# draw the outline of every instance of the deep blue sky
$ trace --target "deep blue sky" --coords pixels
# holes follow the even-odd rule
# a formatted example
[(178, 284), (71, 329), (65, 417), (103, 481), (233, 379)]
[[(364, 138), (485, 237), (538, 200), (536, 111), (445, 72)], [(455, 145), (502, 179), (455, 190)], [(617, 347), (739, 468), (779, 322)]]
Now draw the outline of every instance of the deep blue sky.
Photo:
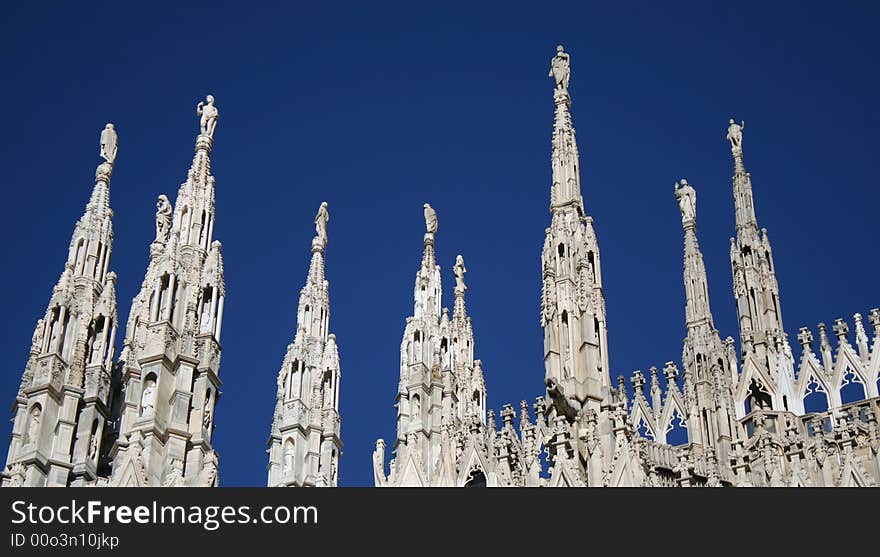
[(198, 127), (194, 104), (212, 92), (221, 111), (213, 157), (218, 213), (215, 236), (223, 242), (228, 290), (220, 376), (224, 383), (215, 432), (223, 485), (265, 485), (265, 445), (274, 405), (276, 375), (293, 332), (298, 293), (306, 277), (315, 210), (326, 199), (330, 210), (327, 274), (331, 284), (331, 329), (338, 337), (342, 367), (342, 485), (370, 485), (372, 477), (370, 454), (376, 438), (394, 439), (399, 346), (422, 248), (422, 203), (429, 201), (439, 213), (438, 258), (444, 273), (444, 299), (450, 306), (454, 255), (464, 254), (478, 357), (483, 360), (491, 408), (543, 394), (542, 336), (539, 324), (540, 250), (549, 217), (550, 143), (553, 109), (549, 62), (559, 42), (572, 54), (573, 117), (579, 140), (585, 206), (595, 219), (604, 266), (612, 376), (680, 359), (683, 335), (682, 232), (672, 183), (684, 176), (698, 189), (698, 231), (708, 270), (714, 315), (722, 335), (736, 337), (728, 239), (733, 232), (730, 152), (725, 138), (727, 118), (746, 119), (745, 158), (753, 179), (759, 221), (773, 242), (785, 324), (793, 341), (798, 327), (866, 311), (877, 305), (878, 130), (878, 4), (779, 2), (579, 2), (530, 3), (443, 3), (446, 8), (368, 3), (191, 3), (141, 11), (127, 10), (124, 3), (66, 3), (49, 9), (34, 2), (7, 6), (0, 27), (0, 114), (5, 140), (0, 156), (5, 196), (2, 351), (6, 356), (0, 398), (13, 402), (35, 322), (42, 315), (65, 260), (70, 235), (91, 191), (101, 129), (107, 120), (116, 123), (121, 142), (111, 189), (115, 236), (111, 268), (118, 273), (119, 316), (123, 324), (146, 267), (158, 193), (174, 198), (190, 162)]

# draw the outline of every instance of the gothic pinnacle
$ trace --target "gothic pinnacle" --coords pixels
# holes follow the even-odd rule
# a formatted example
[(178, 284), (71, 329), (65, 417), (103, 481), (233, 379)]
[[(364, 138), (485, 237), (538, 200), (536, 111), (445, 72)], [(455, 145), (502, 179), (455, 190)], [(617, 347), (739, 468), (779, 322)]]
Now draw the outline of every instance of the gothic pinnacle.
[(434, 238), (438, 228), (438, 221), (436, 212), (428, 202), (423, 204), (426, 229), (424, 240), (424, 248), (423, 264), (429, 268), (433, 268), (435, 264), (434, 249)]

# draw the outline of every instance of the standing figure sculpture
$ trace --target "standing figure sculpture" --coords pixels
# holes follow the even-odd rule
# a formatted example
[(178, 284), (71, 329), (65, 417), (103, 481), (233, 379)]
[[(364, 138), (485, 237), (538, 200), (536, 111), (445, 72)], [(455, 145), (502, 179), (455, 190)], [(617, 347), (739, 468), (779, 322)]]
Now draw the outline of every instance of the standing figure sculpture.
[(675, 196), (678, 201), (682, 217), (682, 222), (685, 223), (695, 220), (696, 206), (696, 193), (693, 187), (689, 185), (685, 179), (680, 180), (681, 187), (676, 182), (674, 192)]
[(155, 402), (155, 385), (153, 379), (148, 379), (142, 395), (141, 410), (141, 416), (146, 417), (153, 415)]
[(570, 78), (570, 55), (563, 50), (563, 45), (558, 45), (556, 54), (551, 62), (551, 67), (548, 76), (554, 78), (556, 89), (567, 92)]
[(94, 460), (97, 454), (98, 448), (98, 437), (97, 432), (93, 432), (90, 438), (88, 452), (88, 459)]
[(116, 132), (112, 123), (107, 123), (104, 129), (101, 133), (100, 140), (100, 156), (108, 163), (113, 164), (116, 157), (118, 146), (118, 137)]
[(742, 123), (738, 125), (732, 117), (729, 121), (729, 126), (726, 138), (731, 144), (732, 149), (741, 149), (742, 139), (742, 134), (744, 127), (744, 121), (740, 122)]
[(434, 209), (426, 202), (423, 206), (427, 233), (432, 234), (436, 234), (438, 227), (438, 222), (436, 213)]
[(41, 417), (41, 409), (39, 405), (35, 405), (30, 412), (30, 419), (27, 426), (25, 440), (24, 444), (36, 443), (38, 440), (38, 433)]
[(463, 257), (461, 255), (457, 255), (455, 264), (453, 268), (453, 271), (456, 278), (456, 284), (455, 291), (459, 292), (463, 292), (467, 289), (464, 280), (464, 276), (467, 271), (464, 265)]
[(213, 139), (213, 135), (216, 125), (219, 114), (218, 110), (214, 105), (214, 97), (211, 95), (207, 95), (205, 102), (199, 102), (197, 106), (197, 113), (201, 118), (200, 122), (201, 130), (201, 134)]
[(317, 237), (321, 240), (322, 246), (327, 244), (327, 224), (329, 220), (329, 213), (327, 209), (328, 204), (326, 201), (321, 203), (315, 219), (315, 225)]
[(40, 318), (37, 323), (34, 332), (32, 336), (32, 343), (31, 348), (32, 352), (41, 352), (44, 335), (45, 323), (44, 318)]
[(156, 216), (156, 235), (155, 242), (164, 243), (167, 239), (170, 231), (173, 211), (172, 207), (166, 195), (159, 194), (156, 205), (157, 209)]

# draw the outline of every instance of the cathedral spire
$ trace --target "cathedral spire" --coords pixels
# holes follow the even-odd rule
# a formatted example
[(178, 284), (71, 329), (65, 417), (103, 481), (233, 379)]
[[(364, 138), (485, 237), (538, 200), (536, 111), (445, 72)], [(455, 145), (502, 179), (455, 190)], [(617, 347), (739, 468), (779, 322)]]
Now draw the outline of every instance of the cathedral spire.
[(215, 182), (209, 156), (213, 146), (218, 114), (212, 95), (196, 106), (200, 129), (195, 142), (195, 152), (186, 179), (180, 186), (173, 207), (166, 195), (160, 195), (156, 205), (156, 235), (150, 246), (150, 258), (141, 289), (132, 302), (124, 344), (118, 367), (121, 374), (121, 388), (116, 410), (119, 416), (117, 438), (112, 451), (113, 473), (110, 483), (115, 486), (216, 486), (218, 456), (212, 445), (214, 417), (220, 394), (219, 366), (222, 351), (220, 341), (226, 295), (221, 244), (213, 239), (215, 219)]
[(269, 486), (336, 486), (338, 462), (341, 450), (339, 404), (340, 366), (335, 334), (329, 333), (329, 282), (325, 279), (324, 254), (327, 243), (327, 225), (330, 219), (327, 202), (322, 202), (314, 219), (316, 234), (311, 243), (311, 261), (305, 283), (300, 291), (295, 337), (288, 347), (278, 376), (275, 410), (269, 441)]
[(728, 132), (726, 138), (730, 142), (732, 154), (734, 161), (734, 175), (733, 180), (737, 230), (748, 227), (757, 231), (757, 227), (751, 181), (749, 173), (745, 170), (742, 144), (743, 140), (744, 120), (738, 125), (732, 117), (729, 121)]
[(554, 82), (555, 121), (552, 139), (552, 153), (551, 224), (547, 229), (542, 255), (542, 313), (541, 324), (544, 330), (545, 383), (548, 397), (556, 401), (548, 409), (549, 413), (564, 414), (572, 420), (577, 413), (576, 405), (587, 405), (597, 411), (610, 392), (606, 320), (599, 249), (592, 217), (585, 215), (580, 188), (579, 163), (575, 134), (570, 113), (571, 98), (568, 89), (570, 77), (570, 55), (559, 46), (551, 62), (550, 75)]
[(552, 166), (551, 211), (556, 211), (569, 206), (577, 207), (581, 215), (584, 211), (581, 193), (578, 163), (579, 159), (574, 128), (570, 112), (571, 98), (568, 89), (570, 78), (570, 56), (560, 44), (551, 62), (550, 77), (554, 78), (555, 86), (554, 90), (555, 116), (552, 143)]
[(737, 298), (741, 332), (744, 342), (748, 336), (750, 342), (754, 341), (759, 347), (767, 342), (767, 336), (784, 334), (775, 269), (770, 242), (765, 229), (759, 230), (755, 214), (754, 200), (750, 175), (745, 169), (743, 161), (743, 136), (744, 122), (737, 124), (734, 119), (730, 119), (726, 138), (730, 143), (734, 161), (733, 189), (736, 219), (736, 238), (732, 240), (731, 257), (734, 279), (734, 290)]
[(686, 322), (689, 329), (693, 326), (702, 323), (708, 324), (710, 330), (714, 328), (708, 293), (708, 284), (704, 262), (696, 234), (696, 193), (694, 189), (685, 179), (681, 179), (680, 183), (676, 182), (674, 192), (679, 204), (684, 232), (684, 278), (686, 297)]
[[(743, 160), (743, 136), (744, 122), (737, 124), (734, 119), (730, 119), (726, 138), (730, 143), (734, 161), (733, 187), (736, 221), (736, 237), (731, 240), (731, 264), (741, 340), (742, 382), (747, 384), (760, 367), (764, 376), (773, 378), (772, 406), (774, 410), (788, 410), (795, 399), (793, 360), (787, 347), (781, 311), (781, 303), (772, 248), (766, 229), (759, 229), (756, 217), (750, 173), (746, 172)], [(742, 401), (737, 401), (737, 411), (740, 416), (745, 412)]]
[(115, 285), (116, 275), (108, 270), (112, 248), (112, 211), (109, 204), (109, 184), (117, 151), (118, 139), (112, 124), (107, 124), (100, 136), (100, 155), (104, 160), (97, 168), (92, 193), (83, 213), (75, 225), (64, 270), (54, 288), (45, 316), (37, 322), (14, 410), (16, 415), (6, 464), (16, 471), (16, 477), (3, 478), (3, 485), (52, 486), (81, 486), (93, 484), (97, 479), (104, 428), (110, 417), (108, 396), (113, 348), (117, 326)]

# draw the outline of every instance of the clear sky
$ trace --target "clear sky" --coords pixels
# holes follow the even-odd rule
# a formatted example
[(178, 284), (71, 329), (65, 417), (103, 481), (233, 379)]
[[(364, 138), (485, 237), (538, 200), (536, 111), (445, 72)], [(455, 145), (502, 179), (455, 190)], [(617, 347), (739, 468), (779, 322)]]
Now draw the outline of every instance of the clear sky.
[(108, 120), (116, 124), (121, 143), (111, 186), (115, 234), (111, 267), (118, 274), (119, 316), (123, 323), (145, 273), (158, 193), (174, 199), (191, 161), (198, 124), (194, 105), (211, 92), (221, 113), (212, 156), (218, 212), (215, 235), (224, 245), (227, 291), (220, 376), (224, 382), (215, 429), (222, 485), (265, 485), (268, 436), (280, 363), (295, 330), (296, 302), (307, 272), (316, 208), (326, 199), (330, 213), (327, 270), (331, 291), (331, 331), (337, 334), (341, 357), (342, 485), (371, 485), (371, 451), (376, 438), (394, 439), (399, 346), (421, 257), (424, 201), (438, 212), (437, 255), (443, 270), (445, 303), (451, 305), (455, 254), (462, 253), (468, 266), (468, 304), (492, 409), (543, 394), (542, 334), (539, 324), (540, 251), (549, 217), (550, 148), (553, 108), (549, 63), (558, 42), (572, 55), (572, 115), (577, 130), (586, 210), (594, 216), (602, 256), (612, 377), (680, 358), (684, 328), (682, 233), (672, 183), (684, 176), (698, 191), (698, 232), (708, 271), (713, 312), (722, 336), (737, 336), (727, 239), (733, 234), (732, 161), (725, 137), (728, 118), (745, 119), (745, 162), (752, 175), (759, 225), (768, 229), (777, 266), (783, 317), (793, 345), (798, 328), (878, 307), (878, 217), (878, 2), (549, 2), (545, 3), (402, 3), (250, 2), (148, 3), (150, 11), (129, 10), (124, 2), (18, 3), (6, 6), (0, 27), (0, 120), (5, 141), (0, 153), (5, 206), (0, 349), (6, 356), (0, 398), (13, 403), (35, 322), (42, 315), (64, 263), (73, 226), (87, 203), (98, 158), (98, 134)]

